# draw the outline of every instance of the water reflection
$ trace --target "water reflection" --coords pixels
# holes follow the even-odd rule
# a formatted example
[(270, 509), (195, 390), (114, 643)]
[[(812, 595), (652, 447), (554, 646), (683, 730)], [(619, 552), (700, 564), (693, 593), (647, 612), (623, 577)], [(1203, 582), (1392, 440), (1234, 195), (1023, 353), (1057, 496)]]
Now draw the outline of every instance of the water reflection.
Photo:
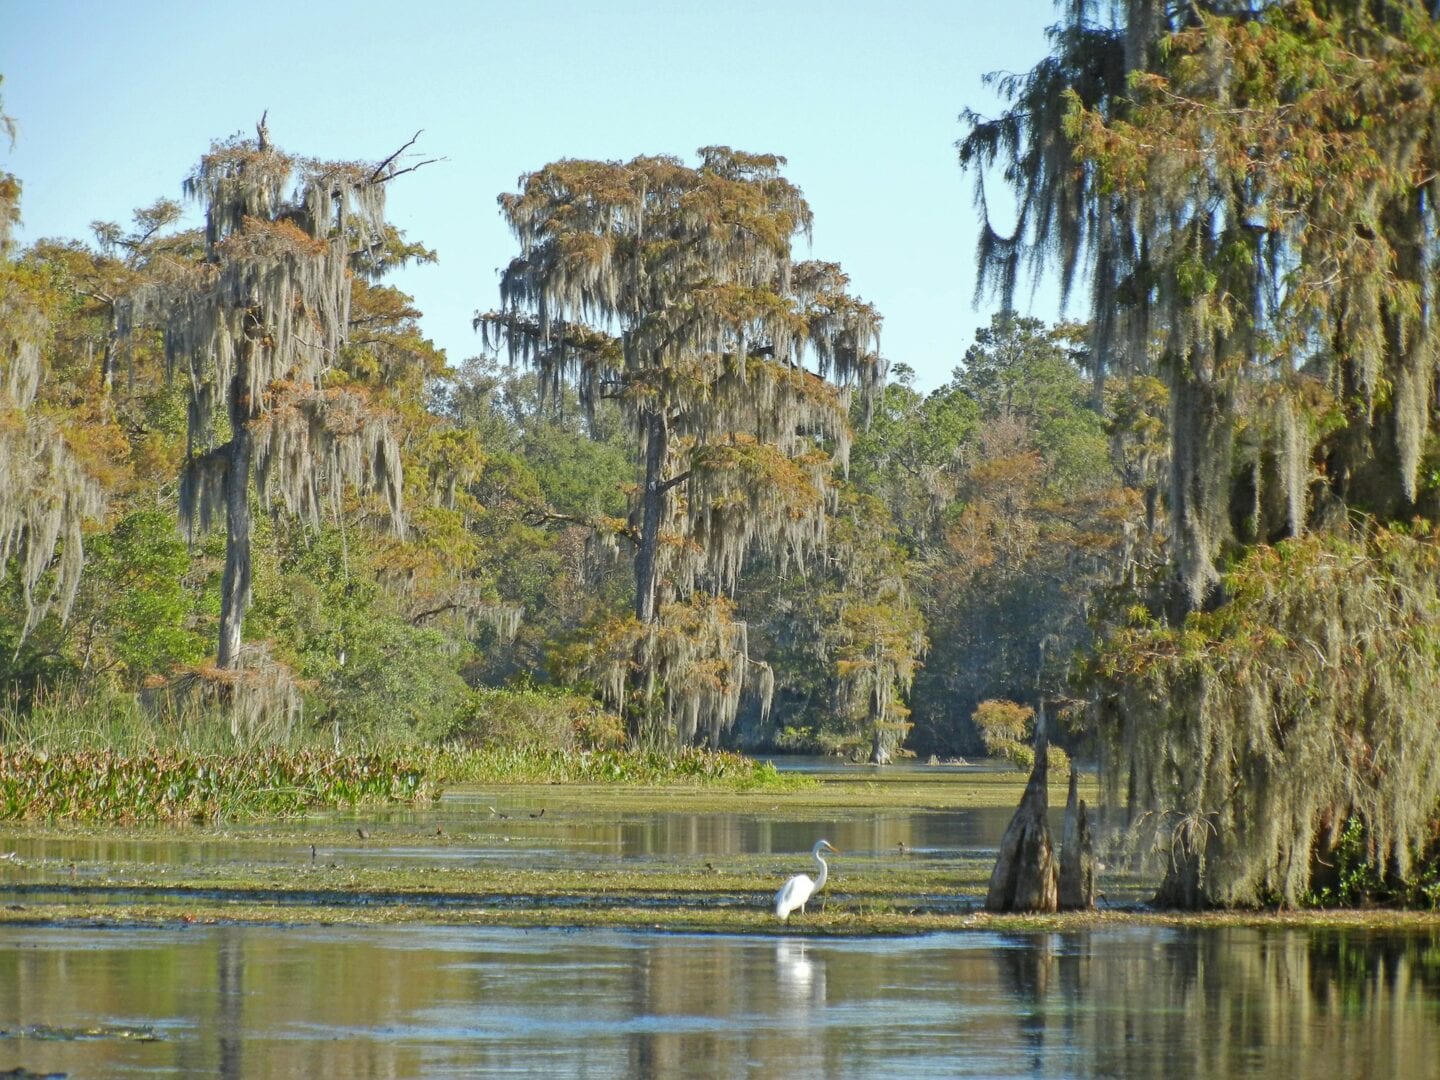
[(806, 1014), (824, 1006), (826, 998), (826, 974), (825, 961), (822, 955), (810, 956), (811, 944), (805, 939), (783, 938), (776, 943), (775, 950), (776, 983), (781, 1004), (792, 1014)]
[[(485, 806), (455, 799), (434, 808), (368, 814), (364, 819), (367, 838), (359, 841), (347, 827), (343, 843), (331, 834), (312, 858), (311, 838), (298, 831), (292, 846), (252, 836), (250, 827), (181, 830), (174, 834), (120, 838), (80, 833), (59, 836), (0, 830), (0, 853), (14, 856), (0, 861), (0, 883), (29, 880), (35, 867), (75, 867), (78, 879), (108, 876), (118, 864), (192, 869), (232, 862), (295, 868), (313, 864), (348, 866), (375, 864), (470, 866), (502, 865), (512, 868), (615, 868), (617, 861), (639, 865), (687, 859), (699, 865), (717, 858), (785, 853), (803, 856), (821, 835), (851, 856), (877, 856), (931, 861), (991, 857), (1013, 811), (1003, 807), (960, 810), (857, 811), (850, 808), (780, 819), (767, 806), (754, 813), (636, 812), (583, 813), (552, 809), (542, 818), (532, 819), (519, 807), (508, 820), (494, 820)], [(494, 794), (473, 797), (494, 802)]]
[[(1298, 1076), (1433, 1076), (1440, 1057), (1440, 934), (1266, 929), (1177, 930), (1137, 927), (1045, 935), (956, 934), (894, 939), (741, 938), (626, 933), (408, 928), (346, 929), (227, 926), (183, 929), (0, 928), (0, 1067), (85, 1076), (406, 1077), (549, 1074), (555, 1077), (1183, 1076), (1200, 1078)], [(161, 1038), (151, 1043), (115, 1037), (55, 1039), (53, 1029), (99, 1029), (148, 1024)]]

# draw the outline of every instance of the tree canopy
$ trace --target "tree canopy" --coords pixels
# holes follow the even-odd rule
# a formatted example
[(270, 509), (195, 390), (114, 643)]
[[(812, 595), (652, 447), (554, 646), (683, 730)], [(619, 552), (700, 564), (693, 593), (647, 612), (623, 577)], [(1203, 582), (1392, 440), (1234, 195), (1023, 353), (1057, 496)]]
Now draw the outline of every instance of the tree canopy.
[(562, 160), (523, 178), (520, 192), (500, 196), (501, 209), (521, 247), (501, 277), (501, 309), (477, 316), (476, 325), (537, 373), (551, 397), (572, 383), (590, 417), (602, 400), (614, 400), (636, 432), (637, 487), (627, 519), (592, 522), (603, 538), (633, 547), (634, 617), (610, 621), (582, 665), (631, 718), (632, 734), (690, 742), (701, 731), (713, 742), (733, 720), (746, 679), (768, 687), (768, 677), (749, 655), (745, 630), (720, 595), (733, 589), (748, 554), (756, 550), (798, 566), (823, 545), (830, 470), (845, 460), (850, 438), (843, 396), (825, 377), (872, 391), (884, 374), (875, 349), (880, 317), (846, 292), (847, 278), (834, 263), (791, 263), (791, 240), (810, 228), (810, 211), (799, 190), (781, 175), (782, 158), (707, 146), (693, 168), (671, 157), (644, 157), (626, 163)]
[[(1064, 282), (1088, 281), (1092, 291), (1092, 372), (1122, 377), (1130, 425), (1117, 447), (1153, 445), (1154, 378), (1164, 385), (1169, 481), (1157, 535), (1166, 545), (1162, 579), (1135, 594), (1091, 690), (1111, 753), (1108, 763), (1132, 819), (1167, 822), (1168, 897), (1187, 904), (1300, 898), (1330, 844), (1353, 817), (1372, 837), (1371, 856), (1400, 876), (1426, 840), (1421, 818), (1401, 811), (1430, 781), (1405, 769), (1388, 771), (1362, 794), (1353, 781), (1389, 741), (1425, 746), (1431, 711), (1413, 701), (1326, 712), (1322, 727), (1333, 748), (1320, 781), (1308, 726), (1278, 688), (1306, 676), (1320, 639), (1374, 642), (1384, 670), (1407, 667), (1410, 646), (1379, 629), (1390, 617), (1379, 608), (1361, 616), (1330, 590), (1346, 589), (1342, 578), (1315, 572), (1306, 581), (1326, 629), (1317, 640), (1313, 609), (1271, 607), (1290, 559), (1269, 557), (1257, 544), (1366, 562), (1377, 579), (1388, 576), (1389, 531), (1436, 510), (1423, 478), (1435, 407), (1437, 111), (1439, 32), (1432, 12), (1409, 0), (1355, 5), (1294, 0), (1271, 5), (1133, 3), (1108, 24), (1090, 4), (1076, 5), (1052, 35), (1053, 54), (1028, 74), (1000, 81), (1013, 106), (996, 121), (971, 116), (960, 159), (980, 175), (996, 164), (1021, 201), (1020, 228), (1008, 237), (988, 232), (979, 256), (990, 281), (1009, 296), (1021, 266), (1059, 265)], [(1266, 669), (1230, 683), (1219, 657), (1258, 625), (1284, 636), (1265, 651)], [(1214, 618), (1227, 628), (1197, 656), (1190, 647)], [(1259, 716), (1279, 732), (1274, 741), (1249, 737)], [(1126, 656), (1144, 657), (1143, 695)], [(1300, 787), (1328, 793), (1298, 802)]]

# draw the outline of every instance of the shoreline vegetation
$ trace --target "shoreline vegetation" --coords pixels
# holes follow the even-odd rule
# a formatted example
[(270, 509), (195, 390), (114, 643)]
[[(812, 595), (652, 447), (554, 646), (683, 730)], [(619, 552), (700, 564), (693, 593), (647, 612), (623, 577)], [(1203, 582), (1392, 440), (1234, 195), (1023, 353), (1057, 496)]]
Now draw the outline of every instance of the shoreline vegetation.
[(403, 745), (351, 751), (265, 747), (229, 753), (194, 751), (179, 747), (150, 747), (134, 750), (50, 750), (0, 744), (0, 821), (45, 821), (97, 825), (179, 822), (207, 822), (293, 816), (319, 810), (430, 802), (448, 785), (469, 782), (508, 784), (612, 783), (617, 784), (707, 784), (734, 790), (763, 789), (788, 790), (808, 784), (804, 777), (780, 774), (772, 765), (731, 752), (688, 749), (672, 754), (638, 748), (570, 752), (540, 748)]
[[(676, 933), (902, 935), (955, 931), (1068, 932), (1128, 924), (1175, 926), (1298, 926), (1440, 933), (1440, 913), (1374, 908), (1173, 912), (1147, 907), (1159, 876), (1110, 868), (1102, 875), (1100, 909), (1052, 915), (996, 915), (981, 910), (994, 852), (984, 849), (919, 850), (894, 841), (886, 827), (901, 815), (969, 810), (1003, 814), (1016, 804), (1024, 772), (853, 766), (818, 775), (795, 774), (738, 755), (698, 752), (671, 759), (637, 752), (575, 754), (399, 749), (360, 754), (270, 750), (223, 759), (163, 749), (140, 755), (54, 753), (9, 748), (0, 755), (0, 776), (56, 777), (132, 793), (163, 782), (146, 771), (168, 761), (196, 785), (246, 782), (250, 796), (211, 796), (216, 807), (293, 804), (306, 781), (324, 789), (330, 801), (291, 812), (151, 818), (117, 816), (104, 825), (80, 816), (0, 821), (0, 924), (103, 928), (255, 923), (304, 926), (437, 925), (629, 929)], [(832, 864), (832, 880), (818, 907), (782, 926), (774, 919), (769, 898), (803, 853), (706, 853), (702, 845), (645, 859), (577, 860), (554, 852), (568, 830), (596, 830), (609, 837), (648, 815), (667, 813), (798, 822), (847, 816), (874, 829)], [(266, 788), (283, 764), (298, 771), (289, 787)], [(1062, 808), (1066, 784), (1058, 780), (1049, 787), (1051, 811)], [(120, 805), (92, 795), (88, 806)]]

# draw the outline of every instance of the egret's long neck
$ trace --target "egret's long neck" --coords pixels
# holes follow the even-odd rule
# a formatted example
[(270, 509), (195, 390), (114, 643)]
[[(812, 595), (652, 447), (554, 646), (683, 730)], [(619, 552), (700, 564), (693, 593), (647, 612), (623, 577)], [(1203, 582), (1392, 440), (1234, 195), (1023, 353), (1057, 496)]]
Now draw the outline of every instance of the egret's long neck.
[(818, 892), (826, 882), (828, 873), (828, 866), (817, 849), (812, 854), (819, 866), (819, 872), (815, 880), (814, 891)]

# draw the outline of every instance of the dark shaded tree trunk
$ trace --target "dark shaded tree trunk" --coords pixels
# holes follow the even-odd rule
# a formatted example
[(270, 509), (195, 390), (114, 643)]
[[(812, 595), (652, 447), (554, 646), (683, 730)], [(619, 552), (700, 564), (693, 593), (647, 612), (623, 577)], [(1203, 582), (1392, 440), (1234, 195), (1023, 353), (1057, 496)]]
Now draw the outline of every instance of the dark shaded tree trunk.
[(1089, 910), (1095, 905), (1094, 861), (1086, 806), (1083, 800), (1078, 799), (1078, 775), (1072, 764), (1062, 838), (1058, 893), (1058, 902), (1060, 910)]
[(231, 439), (225, 450), (226, 549), (222, 586), (219, 642), (216, 667), (225, 670), (239, 668), (245, 614), (251, 594), (251, 543), (252, 523), (249, 499), (249, 476), (253, 454), (253, 435), (250, 429), (252, 405), (244, 389), (248, 375), (248, 362), (243, 353), (262, 346), (255, 342), (248, 342), (237, 364), (230, 392)]
[[(668, 488), (664, 474), (668, 451), (669, 431), (665, 414), (653, 408), (645, 414), (645, 454), (643, 488), (641, 496), (641, 531), (634, 562), (636, 593), (634, 602), (636, 619), (643, 626), (649, 626), (657, 621), (659, 581), (659, 542), (665, 519), (665, 510)], [(654, 706), (655, 666), (650, 655), (652, 644), (648, 637), (642, 637), (636, 647), (635, 663), (638, 669), (646, 673), (646, 690), (642, 702), (630, 704), (626, 730), (633, 745), (644, 739)]]
[(252, 450), (250, 434), (246, 431), (235, 435), (228, 448), (226, 471), (226, 506), (227, 532), (221, 602), (220, 632), (216, 666), (222, 669), (238, 668), (243, 632), (243, 622), (251, 585), (251, 516), (246, 482)]
[(1172, 442), (1170, 514), (1175, 532), (1177, 590), (1171, 601), (1170, 616), (1178, 622), (1191, 611), (1206, 608), (1219, 598), (1220, 577), (1214, 559), (1224, 541), (1229, 538), (1229, 487), (1232, 454), (1233, 392), (1209, 378), (1187, 370), (1178, 372), (1171, 380), (1171, 420)]
[(1200, 910), (1209, 906), (1201, 888), (1202, 869), (1198, 853), (1187, 851), (1178, 852), (1170, 858), (1166, 875), (1154, 899), (1156, 907), (1186, 910)]
[(985, 902), (985, 909), (994, 912), (1055, 912), (1058, 906), (1057, 870), (1047, 817), (1048, 795), (1048, 742), (1042, 716), (1037, 727), (1034, 766), (1019, 806), (1002, 839)]
[(667, 488), (663, 474), (668, 450), (668, 427), (664, 415), (657, 411), (651, 411), (646, 418), (646, 450), (644, 484), (641, 511), (641, 535), (635, 562), (636, 591), (635, 612), (638, 621), (645, 625), (654, 621), (657, 607), (659, 538), (664, 522), (664, 513)]

